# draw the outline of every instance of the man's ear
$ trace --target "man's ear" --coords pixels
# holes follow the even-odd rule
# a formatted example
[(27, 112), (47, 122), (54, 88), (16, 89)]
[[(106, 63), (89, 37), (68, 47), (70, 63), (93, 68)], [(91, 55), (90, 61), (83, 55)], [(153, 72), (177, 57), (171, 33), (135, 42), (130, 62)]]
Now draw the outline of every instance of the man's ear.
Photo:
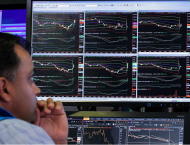
[(7, 88), (8, 80), (3, 77), (0, 77), (0, 96), (1, 100), (3, 100), (5, 102), (10, 102), (11, 98), (9, 95), (8, 90), (7, 92)]

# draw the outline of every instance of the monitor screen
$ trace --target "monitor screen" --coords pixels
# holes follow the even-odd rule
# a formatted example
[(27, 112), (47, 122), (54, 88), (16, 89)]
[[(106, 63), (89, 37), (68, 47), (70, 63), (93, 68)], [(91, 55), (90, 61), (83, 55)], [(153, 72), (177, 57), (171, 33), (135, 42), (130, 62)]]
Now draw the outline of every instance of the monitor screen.
[(116, 145), (123, 144), (127, 145), (132, 144), (160, 144), (171, 145), (169, 144), (176, 145), (182, 145), (184, 142), (184, 119), (168, 118), (132, 118), (110, 117), (87, 117), (83, 118), (71, 117), (68, 120), (69, 125), (68, 144), (79, 144), (77, 145), (84, 144), (114, 144)]
[(36, 72), (33, 78), (34, 81), (41, 90), (38, 99), (45, 99), (49, 97), (66, 102), (126, 102), (190, 102), (190, 45), (190, 1), (93, 1), (39, 1), (31, 0), (31, 28), (28, 28), (30, 34), (32, 46), (32, 57)]
[(26, 9), (17, 9), (13, 10), (0, 10), (0, 32), (6, 33), (10, 33), (11, 34), (20, 36), (24, 38), (26, 38)]

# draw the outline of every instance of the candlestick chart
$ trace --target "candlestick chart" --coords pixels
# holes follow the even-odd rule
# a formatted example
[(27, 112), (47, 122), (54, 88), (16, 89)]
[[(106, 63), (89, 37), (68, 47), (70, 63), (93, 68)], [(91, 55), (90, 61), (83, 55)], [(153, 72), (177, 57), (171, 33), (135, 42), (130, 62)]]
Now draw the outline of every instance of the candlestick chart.
[(34, 75), (33, 80), (36, 84), (41, 90), (40, 96), (68, 96), (77, 95), (78, 93), (77, 89), (78, 83), (77, 73), (78, 69), (78, 57), (72, 57), (70, 56), (66, 57), (62, 57), (38, 56), (33, 56), (33, 61), (36, 71)]
[(86, 12), (85, 23), (85, 52), (109, 52), (107, 53), (114, 52), (131, 52), (132, 50), (132, 13), (119, 13), (100, 12)]
[(119, 128), (114, 127), (113, 129), (113, 127), (107, 128), (108, 129), (101, 127), (103, 128), (89, 128), (85, 127), (84, 130), (84, 135), (83, 144), (106, 144), (110, 145), (114, 144), (118, 144), (119, 138)]
[(186, 95), (186, 58), (184, 57), (139, 57), (138, 62), (138, 96), (141, 97), (185, 97)]
[(124, 97), (129, 96), (131, 95), (132, 81), (132, 57), (109, 57), (87, 56), (85, 57), (84, 70), (84, 95), (89, 96), (109, 96), (109, 97), (113, 96)]
[(79, 50), (79, 24), (84, 15), (83, 13), (55, 13), (51, 12), (53, 13), (34, 13), (33, 18), (33, 40), (32, 45), (34, 54), (35, 53), (42, 52), (46, 53), (55, 52), (59, 53), (68, 52), (78, 52)]
[(186, 17), (187, 19), (187, 14), (185, 13), (173, 13), (163, 12), (158, 13), (148, 12), (140, 12), (139, 15), (139, 20), (138, 24), (139, 28), (138, 37), (138, 50), (141, 51), (186, 51), (187, 45), (186, 39), (187, 33), (187, 22)]

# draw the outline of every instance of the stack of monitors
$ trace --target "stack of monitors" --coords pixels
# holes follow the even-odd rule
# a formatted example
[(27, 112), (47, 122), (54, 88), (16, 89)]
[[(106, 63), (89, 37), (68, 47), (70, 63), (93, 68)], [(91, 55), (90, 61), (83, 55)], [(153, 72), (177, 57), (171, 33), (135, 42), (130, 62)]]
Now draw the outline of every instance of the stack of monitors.
[(171, 2), (165, 1), (67, 1), (37, 1), (33, 0), (30, 7), (31, 9), (31, 27), (27, 29), (31, 36), (32, 50), (31, 50), (33, 62), (36, 70), (33, 80), (41, 90), (41, 94), (37, 97), (44, 100), (48, 97), (63, 101), (86, 102), (96, 101), (105, 102), (119, 101), (142, 102), (190, 102), (190, 32), (190, 2), (186, 1), (175, 1)]

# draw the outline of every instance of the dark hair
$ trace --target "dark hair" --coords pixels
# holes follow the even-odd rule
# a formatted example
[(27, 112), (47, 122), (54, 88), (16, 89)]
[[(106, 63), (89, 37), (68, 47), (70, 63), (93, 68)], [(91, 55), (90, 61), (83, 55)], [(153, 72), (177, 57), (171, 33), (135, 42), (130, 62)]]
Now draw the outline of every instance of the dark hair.
[(20, 59), (19, 58), (15, 52), (14, 50), (15, 46), (15, 44), (18, 44), (25, 48), (29, 53), (30, 49), (30, 45), (29, 42), (28, 42), (23, 38), (16, 35), (6, 34), (8, 33), (1, 33), (0, 31), (0, 77), (4, 77), (9, 80), (12, 81), (13, 81), (17, 78), (15, 78), (15, 74), (17, 70), (20, 63)]

